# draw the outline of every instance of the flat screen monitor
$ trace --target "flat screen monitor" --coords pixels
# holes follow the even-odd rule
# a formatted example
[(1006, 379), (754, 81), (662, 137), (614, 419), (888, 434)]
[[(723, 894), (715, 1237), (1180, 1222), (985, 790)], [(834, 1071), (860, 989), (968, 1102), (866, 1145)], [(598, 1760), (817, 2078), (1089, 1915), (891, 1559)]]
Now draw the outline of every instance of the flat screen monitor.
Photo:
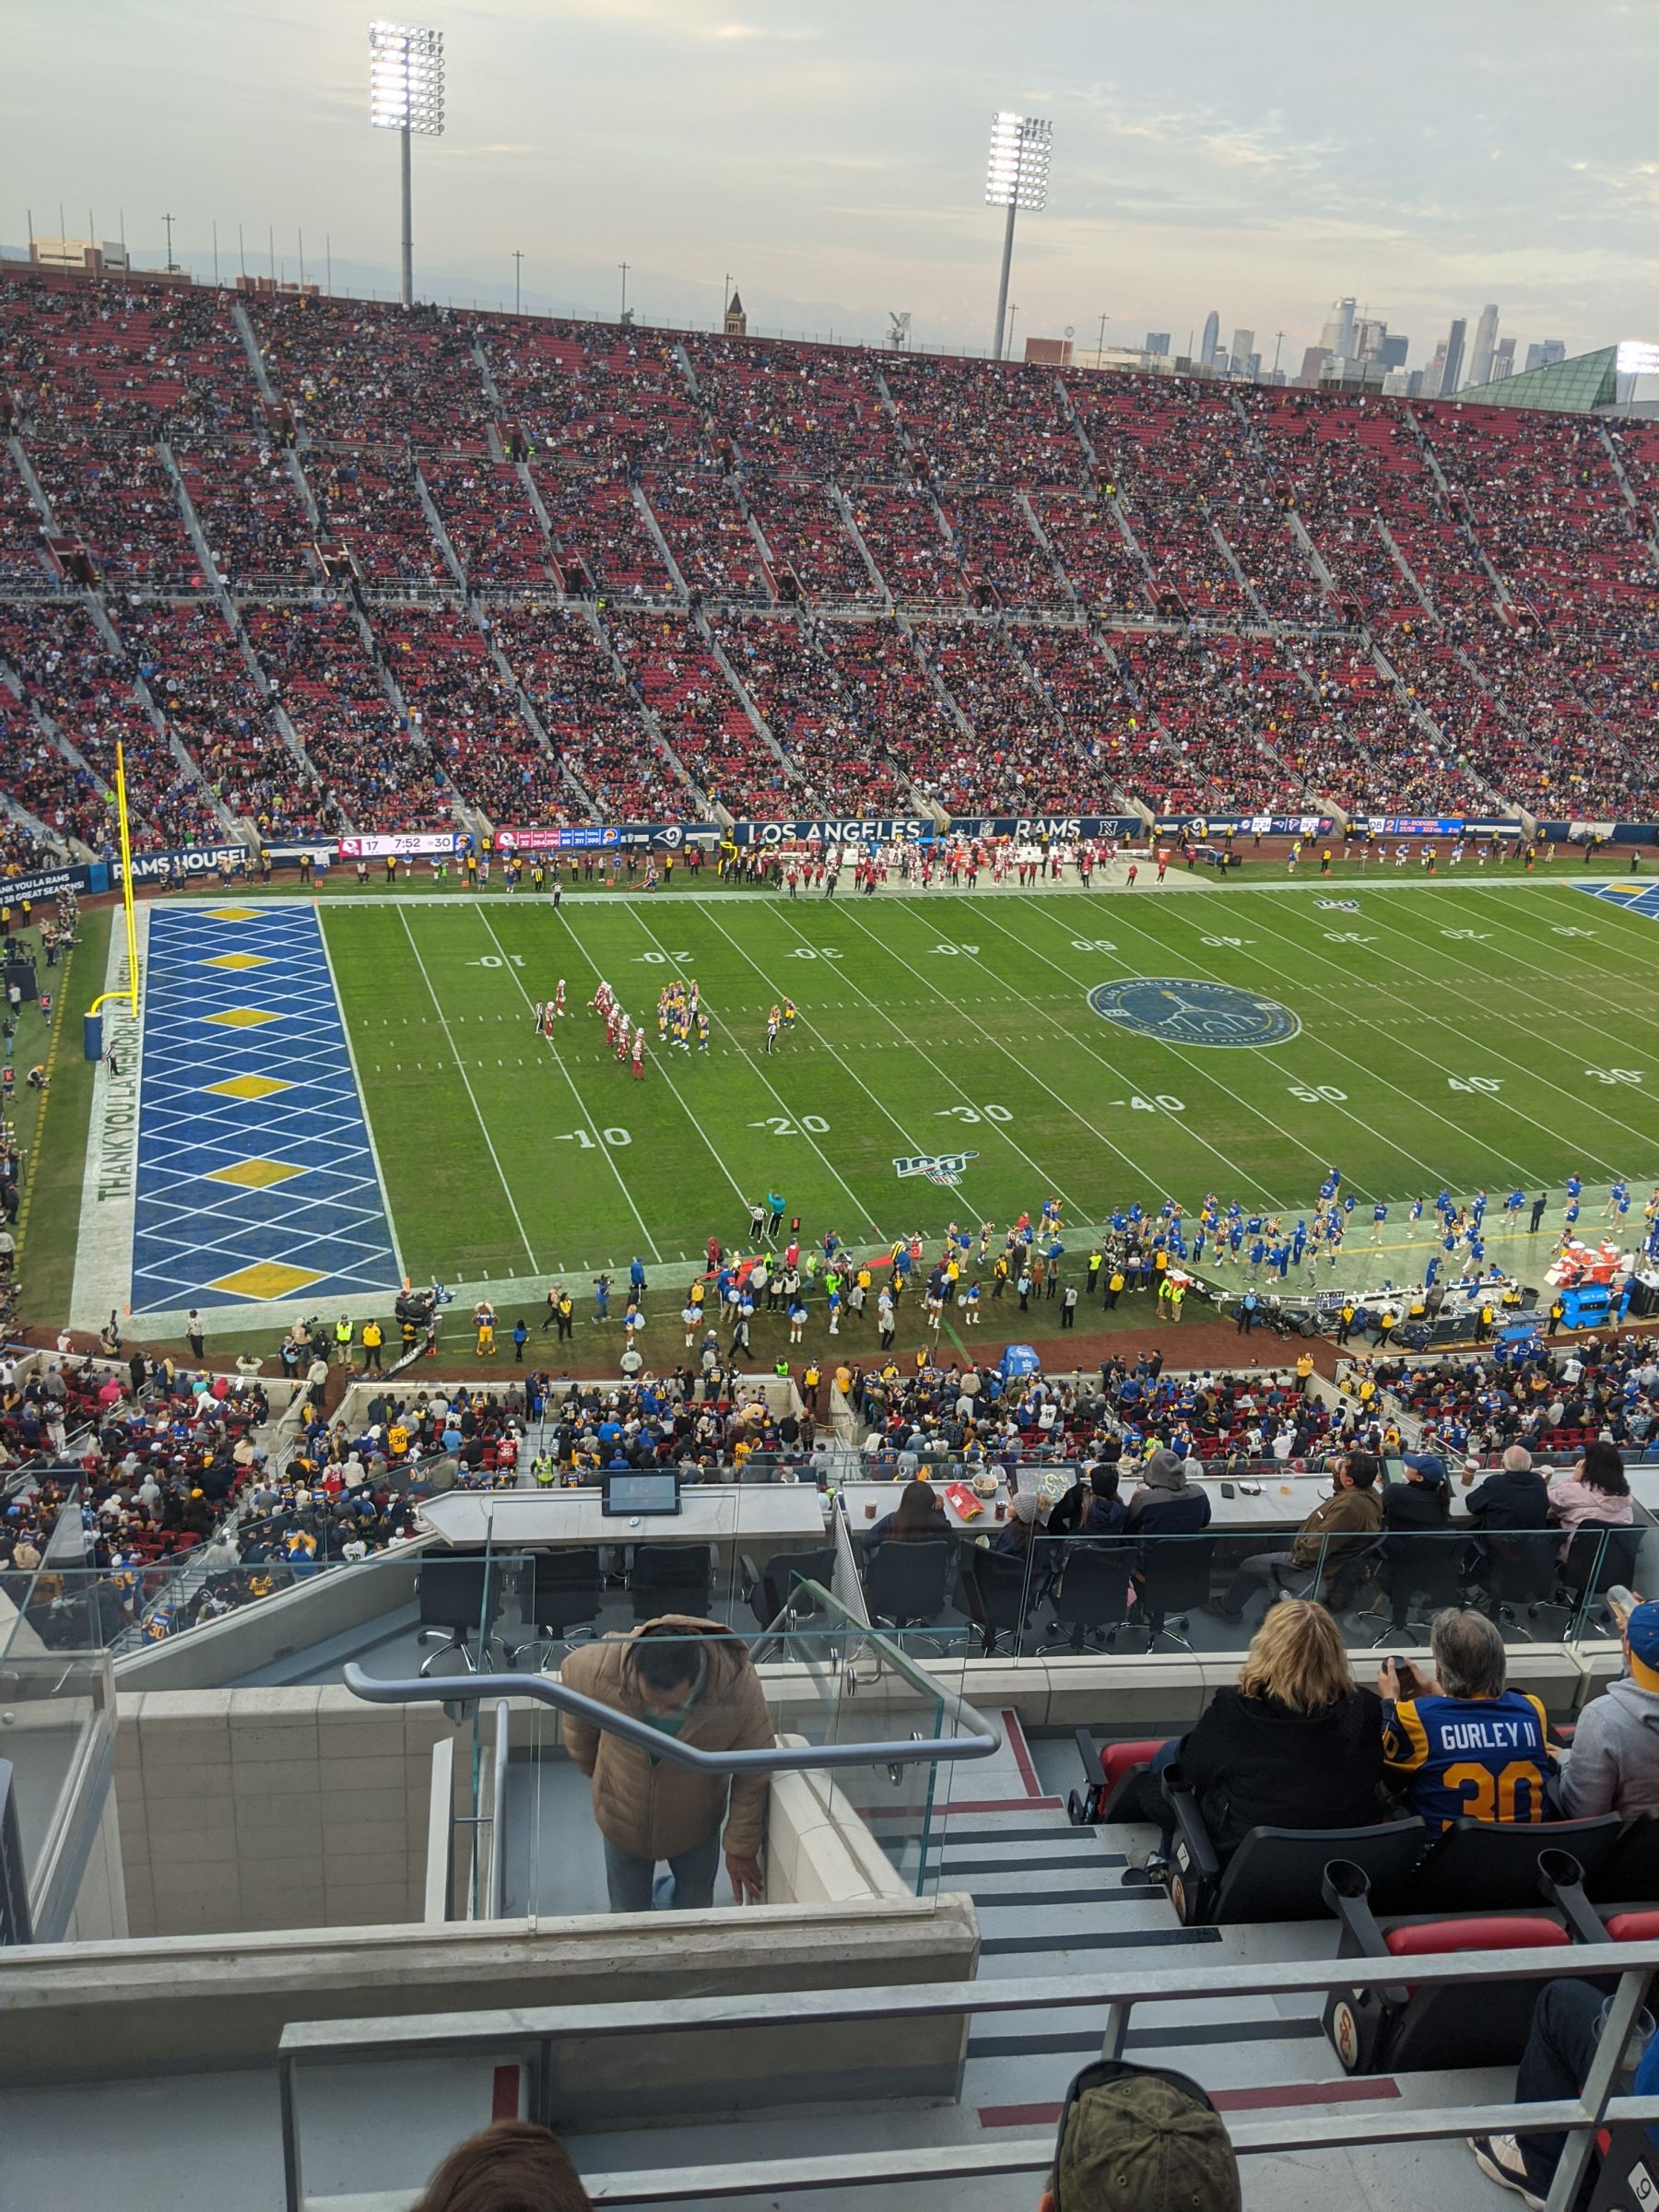
[(604, 1517), (674, 1516), (681, 1511), (678, 1470), (606, 1471), (604, 1475), (603, 1509)]

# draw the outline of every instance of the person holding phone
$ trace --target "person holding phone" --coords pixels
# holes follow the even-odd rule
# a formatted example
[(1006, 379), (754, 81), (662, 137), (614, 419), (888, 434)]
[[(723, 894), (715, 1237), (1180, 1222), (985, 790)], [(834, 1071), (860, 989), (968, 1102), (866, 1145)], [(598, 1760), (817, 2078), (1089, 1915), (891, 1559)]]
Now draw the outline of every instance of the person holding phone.
[(1437, 1615), (1430, 1628), (1431, 1671), (1426, 1678), (1394, 1656), (1382, 1663), (1376, 1688), (1384, 1702), (1382, 1737), (1387, 1781), (1431, 1827), (1466, 1817), (1489, 1821), (1537, 1823), (1548, 1818), (1549, 1749), (1545, 1708), (1535, 1694), (1507, 1688), (1505, 1649), (1500, 1629), (1483, 1613), (1449, 1607)]

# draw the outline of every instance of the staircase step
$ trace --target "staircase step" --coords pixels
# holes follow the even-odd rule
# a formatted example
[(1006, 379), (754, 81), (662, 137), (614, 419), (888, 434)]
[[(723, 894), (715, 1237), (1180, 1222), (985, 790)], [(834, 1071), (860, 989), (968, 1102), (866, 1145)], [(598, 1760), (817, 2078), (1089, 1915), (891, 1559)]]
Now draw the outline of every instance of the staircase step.
[[(1202, 2045), (1232, 2045), (1264, 2041), (1315, 2039), (1324, 2032), (1319, 2018), (1249, 2021), (1172, 2024), (1128, 2030), (1126, 2043), (1128, 2047), (1171, 2049)], [(969, 2060), (1099, 2052), (1104, 2021), (1100, 2028), (974, 2037), (968, 2045)]]
[(1079, 1868), (1088, 1873), (1101, 1867), (1123, 1867), (1128, 1863), (1126, 1854), (1093, 1851), (1086, 1854), (1071, 1853), (1046, 1855), (1041, 1853), (987, 1858), (940, 1856), (931, 1868), (935, 1873), (958, 1875)]
[[(1218, 1928), (1177, 1926), (1121, 1932), (1089, 1931), (983, 1938), (981, 1945), (982, 1956), (1022, 1954), (1039, 1951), (1061, 1953), (1085, 1950), (1175, 1947), (1189, 1945), (1218, 1943), (1223, 1939)], [(1141, 1892), (1138, 1900), (1144, 1902), (1147, 1893)]]
[(1012, 1820), (1006, 1825), (958, 1827), (950, 1819), (947, 1806), (943, 1813), (935, 1812), (928, 1847), (931, 1852), (963, 1843), (997, 1843), (1018, 1841), (1039, 1841), (1053, 1844), (1074, 1837), (1098, 1841), (1099, 1830), (1091, 1828), (1075, 1828), (1059, 1817), (1046, 1823)]
[(1163, 1894), (1159, 1890), (1144, 1887), (1092, 1885), (1037, 1890), (1029, 1887), (1004, 1890), (970, 1888), (968, 1893), (981, 1909), (995, 1909), (1077, 1906), (1102, 1903), (1144, 1903)]

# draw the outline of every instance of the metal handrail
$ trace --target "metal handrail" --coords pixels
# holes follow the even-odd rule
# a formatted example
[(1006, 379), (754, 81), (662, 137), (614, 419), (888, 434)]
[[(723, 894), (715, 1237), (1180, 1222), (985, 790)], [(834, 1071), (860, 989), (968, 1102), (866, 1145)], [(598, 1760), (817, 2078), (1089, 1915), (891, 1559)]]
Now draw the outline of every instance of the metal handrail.
[[(877, 2018), (886, 2021), (1103, 2006), (1102, 2052), (1119, 2055), (1134, 2006), (1197, 1998), (1280, 1997), (1392, 1984), (1401, 1971), (1396, 1959), (1348, 1958), (1002, 1980), (734, 1994), (500, 2010), (289, 2023), (278, 2042), (278, 2075), (289, 2212), (303, 2206), (297, 2075), (308, 2059), (366, 2063), (521, 2043), (531, 2046), (528, 2117), (551, 2124), (556, 2044), (752, 2028), (823, 2027)], [(1659, 2096), (1614, 2098), (1619, 2059), (1659, 1964), (1659, 1940), (1422, 1956), (1410, 1961), (1413, 1986), (1528, 1983), (1618, 1974), (1613, 2007), (1579, 2100), (1547, 2102), (1390, 2110), (1383, 2121), (1371, 2108), (1229, 2124), (1238, 2154), (1335, 2147), (1378, 2139), (1398, 2142), (1545, 2130), (1568, 2136), (1547, 2201), (1547, 2212), (1564, 2212), (1574, 2198), (1603, 2123), (1659, 2124)], [(1001, 2146), (947, 2145), (688, 2170), (686, 2166), (588, 2177), (595, 2205), (671, 2205), (816, 2188), (1041, 2171), (1052, 2167), (1055, 2147), (1050, 2136), (1017, 2137)]]
[(342, 1670), (343, 1686), (360, 1699), (376, 1703), (476, 1704), (486, 1698), (519, 1697), (547, 1705), (651, 1753), (654, 1758), (704, 1775), (735, 1775), (876, 1765), (892, 1767), (989, 1758), (1003, 1747), (1003, 1731), (945, 1686), (932, 1683), (928, 1694), (968, 1733), (953, 1738), (885, 1740), (754, 1749), (704, 1750), (656, 1729), (631, 1715), (564, 1685), (557, 1677), (512, 1672), (433, 1679), (375, 1677), (352, 1662)]

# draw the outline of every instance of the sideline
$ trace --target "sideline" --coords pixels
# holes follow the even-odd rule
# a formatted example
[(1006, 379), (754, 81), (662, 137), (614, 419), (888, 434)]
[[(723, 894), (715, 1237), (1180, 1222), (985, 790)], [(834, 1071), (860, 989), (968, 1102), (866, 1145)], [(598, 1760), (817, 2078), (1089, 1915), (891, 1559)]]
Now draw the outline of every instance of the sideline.
[[(68, 1318), (71, 1328), (96, 1331), (102, 1327), (112, 1309), (124, 1317), (130, 1312), (143, 1065), (143, 1035), (151, 908), (138, 903), (134, 913), (139, 958), (139, 1017), (135, 1021), (129, 1001), (112, 1000), (104, 1010), (105, 1054), (95, 1070), (88, 1128), (87, 1171), (84, 1178)], [(130, 988), (124, 932), (112, 927), (103, 991)], [(119, 1077), (110, 1075), (108, 1053), (113, 1049), (122, 1071)]]

